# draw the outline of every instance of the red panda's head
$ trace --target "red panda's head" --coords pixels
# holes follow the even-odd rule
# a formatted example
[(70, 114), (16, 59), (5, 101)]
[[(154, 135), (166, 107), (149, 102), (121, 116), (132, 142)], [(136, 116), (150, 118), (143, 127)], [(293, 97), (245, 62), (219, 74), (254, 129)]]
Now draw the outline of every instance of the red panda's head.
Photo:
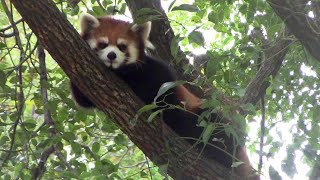
[(145, 52), (145, 48), (153, 48), (153, 46), (148, 39), (151, 28), (151, 22), (147, 22), (143, 24), (139, 25), (135, 24), (131, 24), (125, 21), (115, 19), (111, 16), (106, 16), (97, 18), (89, 14), (82, 14), (80, 19), (81, 29), (81, 36), (97, 54), (102, 61), (109, 67), (115, 69), (130, 64), (138, 62)]

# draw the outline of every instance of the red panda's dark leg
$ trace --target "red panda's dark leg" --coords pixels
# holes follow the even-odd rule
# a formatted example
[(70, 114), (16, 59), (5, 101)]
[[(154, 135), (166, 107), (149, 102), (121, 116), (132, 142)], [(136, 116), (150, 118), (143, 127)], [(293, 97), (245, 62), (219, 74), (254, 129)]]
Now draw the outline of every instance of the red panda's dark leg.
[(85, 96), (75, 84), (71, 82), (71, 88), (72, 96), (77, 105), (78, 105), (85, 108), (92, 108), (96, 106)]
[(202, 104), (202, 103), (201, 99), (196, 96), (190, 92), (187, 88), (182, 85), (180, 85), (176, 87), (175, 92), (179, 101), (187, 103), (185, 105), (185, 107), (188, 111), (195, 112), (197, 111)]

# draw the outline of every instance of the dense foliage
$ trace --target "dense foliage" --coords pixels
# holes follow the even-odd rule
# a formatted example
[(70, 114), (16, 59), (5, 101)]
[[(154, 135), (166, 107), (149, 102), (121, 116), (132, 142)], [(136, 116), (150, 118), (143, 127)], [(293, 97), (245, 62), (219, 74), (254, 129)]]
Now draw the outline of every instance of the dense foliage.
[[(266, 178), (281, 179), (315, 177), (320, 166), (319, 151), (319, 119), (320, 115), (319, 88), (319, 63), (290, 31), (265, 0), (243, 0), (213, 1), (199, 0), (191, 1), (185, 0), (163, 1), (162, 4), (176, 36), (171, 43), (171, 53), (177, 65), (181, 60), (177, 50), (179, 44), (194, 66), (186, 65), (182, 67), (186, 74), (198, 73), (202, 76), (194, 80), (194, 84), (206, 90), (204, 84), (213, 85), (217, 91), (208, 91), (205, 106), (222, 108), (225, 116), (239, 122), (247, 122), (246, 131), (248, 135), (246, 145), (254, 165)], [(162, 179), (166, 174), (166, 167), (156, 167), (118, 128), (105, 114), (96, 110), (86, 110), (76, 107), (70, 96), (69, 80), (65, 74), (49, 55), (44, 61), (42, 49), (35, 36), (9, 1), (2, 0), (0, 6), (0, 156), (0, 179), (29, 179), (36, 176), (46, 179), (67, 178), (83, 179), (90, 178), (103, 179), (107, 176), (111, 179)], [(98, 16), (108, 14), (124, 14), (131, 17), (126, 2), (119, 0), (82, 0), (55, 0), (56, 4), (76, 29), (79, 29), (78, 19), (81, 12), (88, 12)], [(281, 53), (285, 52), (285, 59), (280, 59), (279, 70), (264, 79), (267, 84), (259, 102), (245, 100), (248, 86), (261, 70), (264, 63)], [(247, 102), (239, 106), (247, 113), (238, 114), (230, 113), (234, 107), (221, 105), (218, 91), (236, 102)], [(146, 8), (139, 11), (137, 21), (164, 19), (162, 12)], [(306, 15), (312, 18), (317, 18), (320, 11), (312, 8), (313, 2), (293, 1), (305, 9)], [(288, 41), (287, 45), (273, 54), (268, 51), (282, 41)], [(47, 160), (42, 158), (54, 152)], [(38, 159), (45, 160), (45, 164)]]

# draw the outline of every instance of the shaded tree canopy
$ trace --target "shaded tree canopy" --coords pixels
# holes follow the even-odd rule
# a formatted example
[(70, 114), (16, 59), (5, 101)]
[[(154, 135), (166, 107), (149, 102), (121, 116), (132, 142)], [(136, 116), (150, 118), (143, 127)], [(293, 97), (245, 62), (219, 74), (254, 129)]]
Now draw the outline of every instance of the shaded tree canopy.
[[(319, 28), (319, 3), (315, 1), (294, 0), (222, 1), (189, 0), (166, 2), (143, 0), (136, 1), (106, 0), (53, 0), (13, 0), (9, 1), (1, 0), (0, 13), (0, 140), (0, 179), (25, 178), (87, 178), (138, 179), (142, 178), (159, 179), (168, 175), (177, 179), (185, 177), (209, 179), (230, 178), (230, 172), (217, 163), (198, 155), (183, 139), (178, 137), (158, 119), (150, 118), (150, 112), (143, 112), (149, 107), (143, 105), (127, 86), (103, 65), (80, 37), (76, 30), (80, 13), (84, 11), (99, 16), (107, 14), (125, 14), (131, 16), (135, 22), (140, 23), (149, 20), (154, 24), (150, 37), (157, 50), (148, 53), (169, 63), (177, 72), (180, 78), (192, 84), (189, 88), (196, 94), (205, 99), (204, 106), (218, 112), (227, 120), (245, 129), (248, 134), (246, 145), (254, 165), (265, 177), (273, 179), (308, 177), (312, 179), (320, 177), (319, 144), (319, 67), (320, 55), (318, 51), (320, 45)], [(77, 108), (71, 99), (69, 88), (69, 78), (77, 84), (101, 110), (86, 110)]]

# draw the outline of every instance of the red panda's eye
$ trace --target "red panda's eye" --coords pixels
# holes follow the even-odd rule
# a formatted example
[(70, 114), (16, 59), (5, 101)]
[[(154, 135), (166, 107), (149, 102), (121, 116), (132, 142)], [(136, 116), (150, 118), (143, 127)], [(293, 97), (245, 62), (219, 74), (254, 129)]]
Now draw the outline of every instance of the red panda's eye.
[(120, 51), (125, 51), (127, 49), (127, 45), (123, 44), (119, 44), (118, 47)]
[(103, 42), (99, 42), (97, 46), (98, 49), (103, 49), (107, 47), (108, 45), (108, 43)]

